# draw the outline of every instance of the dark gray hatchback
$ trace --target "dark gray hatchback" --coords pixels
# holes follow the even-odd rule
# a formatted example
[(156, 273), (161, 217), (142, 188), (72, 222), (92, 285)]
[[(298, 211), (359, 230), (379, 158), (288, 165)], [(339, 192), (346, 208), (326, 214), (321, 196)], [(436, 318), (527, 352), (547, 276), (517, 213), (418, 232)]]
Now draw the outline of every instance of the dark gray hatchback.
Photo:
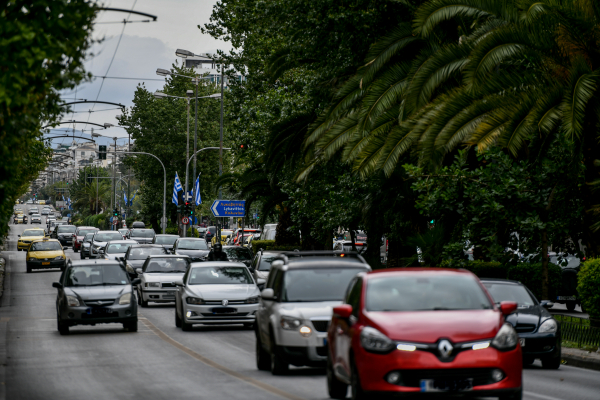
[(57, 327), (61, 335), (69, 334), (69, 327), (77, 325), (93, 325), (101, 323), (120, 323), (131, 332), (137, 332), (137, 305), (132, 285), (136, 285), (140, 282), (139, 278), (131, 281), (122, 264), (118, 262), (100, 259), (96, 260), (69, 261), (58, 282), (55, 282), (51, 285), (59, 290), (56, 302), (57, 318)]

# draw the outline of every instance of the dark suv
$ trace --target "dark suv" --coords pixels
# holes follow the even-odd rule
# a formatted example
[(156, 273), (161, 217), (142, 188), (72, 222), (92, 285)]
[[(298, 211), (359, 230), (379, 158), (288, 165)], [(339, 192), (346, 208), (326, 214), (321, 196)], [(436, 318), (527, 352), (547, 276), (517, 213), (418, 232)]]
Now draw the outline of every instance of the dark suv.
[(73, 234), (77, 231), (77, 227), (73, 225), (58, 225), (54, 231), (53, 234), (59, 241), (63, 247), (72, 246), (73, 244)]
[(209, 226), (206, 230), (204, 234), (204, 239), (205, 239), (207, 243), (211, 243), (212, 238), (216, 236), (217, 231), (217, 227), (215, 226)]
[(138, 228), (134, 228), (130, 230), (128, 238), (136, 241), (140, 244), (151, 244), (153, 241), (156, 234), (153, 229)]

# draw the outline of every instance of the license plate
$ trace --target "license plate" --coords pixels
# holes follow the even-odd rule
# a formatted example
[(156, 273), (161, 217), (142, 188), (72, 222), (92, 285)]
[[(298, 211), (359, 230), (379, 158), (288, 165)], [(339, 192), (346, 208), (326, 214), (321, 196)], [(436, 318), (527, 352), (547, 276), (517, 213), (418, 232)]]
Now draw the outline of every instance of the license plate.
[(42, 265), (50, 265), (50, 262), (42, 262)]
[(572, 300), (572, 301), (576, 300), (576, 296), (557, 296), (557, 300)]
[(423, 379), (420, 383), (421, 392), (457, 392), (468, 391), (472, 390), (473, 386), (473, 379), (445, 380)]
[(163, 299), (173, 299), (176, 297), (173, 295), (163, 295)]
[(86, 314), (91, 315), (103, 315), (112, 314), (112, 308), (106, 307), (101, 307), (99, 308), (89, 308), (86, 310)]
[(519, 338), (520, 345), (521, 347), (525, 347), (526, 341), (526, 339), (524, 338)]

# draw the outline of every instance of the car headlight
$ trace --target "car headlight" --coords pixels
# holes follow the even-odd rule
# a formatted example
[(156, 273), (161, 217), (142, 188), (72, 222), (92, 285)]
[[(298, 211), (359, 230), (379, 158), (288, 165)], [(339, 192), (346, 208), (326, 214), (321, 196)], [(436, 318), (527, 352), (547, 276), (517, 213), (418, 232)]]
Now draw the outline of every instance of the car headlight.
[(72, 296), (68, 295), (67, 297), (67, 301), (69, 306), (80, 306), (80, 304), (79, 300), (76, 296)]
[(246, 300), (245, 303), (250, 304), (254, 304), (258, 303), (259, 299), (259, 297), (257, 296), (253, 297), (251, 297)]
[(200, 305), (204, 304), (204, 300), (200, 298), (192, 297), (187, 297), (186, 299), (186, 303), (189, 304), (193, 304)]
[(558, 326), (557, 322), (552, 318), (550, 318), (543, 322), (540, 326), (538, 332), (541, 333), (553, 333), (557, 332)]
[(504, 351), (511, 350), (515, 348), (518, 342), (518, 336), (513, 326), (509, 323), (505, 323), (500, 329), (495, 337), (491, 343), (493, 347), (499, 350)]
[(395, 346), (391, 339), (376, 329), (371, 327), (365, 327), (361, 332), (360, 336), (360, 340), (362, 347), (366, 350), (370, 352), (385, 353), (389, 352), (395, 348)]
[(131, 300), (131, 293), (127, 293), (123, 295), (122, 295), (119, 300), (119, 305), (125, 305), (130, 304)]
[(146, 282), (146, 287), (160, 287), (160, 283), (158, 282)]
[(297, 330), (302, 324), (302, 320), (297, 318), (292, 317), (282, 316), (280, 320), (280, 324), (283, 329), (288, 330)]
[(64, 256), (58, 256), (53, 259), (55, 260), (64, 260)]

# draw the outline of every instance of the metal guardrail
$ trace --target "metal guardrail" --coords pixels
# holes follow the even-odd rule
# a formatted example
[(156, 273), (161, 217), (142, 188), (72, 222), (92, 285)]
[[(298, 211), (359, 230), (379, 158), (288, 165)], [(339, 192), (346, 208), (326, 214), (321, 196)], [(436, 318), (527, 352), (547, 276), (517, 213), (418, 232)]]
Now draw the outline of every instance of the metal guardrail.
[(561, 327), (562, 339), (577, 343), (578, 347), (587, 346), (596, 346), (600, 347), (600, 328), (592, 327), (589, 319), (561, 315), (559, 321)]

